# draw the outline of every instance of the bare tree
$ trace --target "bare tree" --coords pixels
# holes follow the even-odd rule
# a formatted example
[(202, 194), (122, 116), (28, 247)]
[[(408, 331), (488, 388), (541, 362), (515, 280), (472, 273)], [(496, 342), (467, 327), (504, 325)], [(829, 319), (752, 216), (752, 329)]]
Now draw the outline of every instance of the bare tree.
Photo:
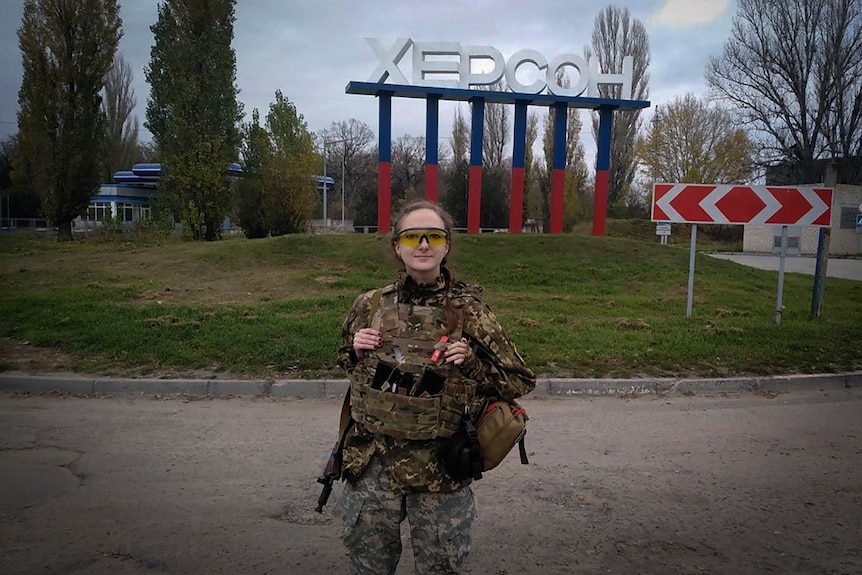
[(114, 56), (113, 64), (106, 77), (103, 93), (102, 108), (106, 123), (106, 134), (104, 142), (103, 159), (105, 169), (103, 177), (105, 182), (110, 182), (115, 172), (119, 170), (129, 170), (141, 157), (138, 141), (139, 129), (139, 119), (132, 114), (136, 105), (136, 100), (132, 86), (133, 76), (129, 65), (119, 53)]
[[(510, 130), (510, 108), (508, 104), (494, 103), (486, 103), (485, 108), (483, 142), (483, 164), (492, 169), (501, 166), (505, 158), (506, 148), (511, 137)], [(492, 91), (505, 91), (505, 85), (499, 81), (487, 88)]]
[(425, 138), (406, 135), (394, 140), (392, 147), (392, 200), (418, 199), (424, 187), (425, 145)]
[(470, 145), (469, 128), (460, 106), (456, 107), (452, 130), (452, 136), (450, 140), (452, 151), (453, 161), (466, 160)]
[[(584, 48), (587, 58), (598, 57), (599, 67), (604, 73), (622, 73), (623, 57), (629, 56), (633, 57), (632, 100), (646, 100), (649, 95), (649, 79), (648, 68), (650, 61), (649, 39), (645, 27), (639, 20), (632, 18), (628, 9), (606, 5), (595, 19), (591, 47)], [(641, 127), (640, 110), (615, 112), (613, 122), (609, 176), (608, 204), (612, 207), (625, 199), (626, 194), (630, 191), (637, 167), (635, 156), (636, 139)], [(621, 87), (613, 85), (598, 85), (600, 98), (621, 98)], [(592, 120), (592, 132), (597, 143), (599, 123), (598, 116), (594, 114)]]
[(470, 145), (469, 138), (470, 130), (460, 105), (456, 107), (452, 127), (452, 135), (449, 141), (451, 149), (451, 161), (447, 163), (442, 174), (441, 180), (444, 186), (440, 198), (441, 205), (452, 215), (458, 227), (465, 227), (467, 222), (467, 201), (469, 168), (468, 153)]
[[(580, 138), (582, 123), (578, 109), (569, 107), (567, 111), (566, 130), (564, 195), (564, 228), (570, 229), (579, 221), (583, 220), (586, 215), (584, 209), (589, 176), (589, 172), (585, 159), (585, 150)], [(553, 108), (549, 108), (544, 118), (543, 128), (544, 130), (542, 143), (544, 156), (544, 165), (537, 163), (538, 181), (542, 196), (543, 225), (545, 230), (549, 230), (550, 212), (551, 175), (553, 171), (553, 163), (554, 117), (556, 112)], [(569, 87), (569, 78), (562, 77), (557, 79), (561, 86)]]
[[(368, 124), (352, 118), (346, 121), (334, 122), (319, 135), (322, 153), (322, 140), (332, 143), (327, 144), (326, 174), (340, 181), (343, 165), (344, 171), (345, 203), (345, 212), (354, 215), (360, 194), (369, 189), (367, 182), (372, 178), (376, 178), (376, 162), (370, 153), (374, 140), (374, 133)], [(340, 209), (340, 194), (333, 194), (332, 201), (338, 201)]]
[(816, 160), (823, 157), (848, 158), (862, 154), (862, 0), (739, 0), (730, 37), (721, 56), (711, 58), (706, 69), (706, 79), (716, 96), (731, 103), (759, 140), (765, 164), (779, 162), (792, 164), (798, 181), (811, 182), (818, 177)]
[(538, 138), (538, 127), (539, 117), (536, 112), (532, 111), (528, 113), (526, 131), (525, 168), (525, 190), (523, 202), (523, 209), (524, 219), (538, 221), (542, 219), (542, 205), (540, 189), (537, 180), (536, 175), (537, 169), (534, 163), (535, 161), (533, 148)]
[[(480, 227), (502, 228), (508, 225), (508, 214), (511, 180), (510, 166), (507, 162), (506, 149), (511, 136), (509, 107), (505, 104), (485, 102), (482, 140), (482, 162), (483, 166), (480, 217)], [(501, 91), (506, 89), (501, 81), (484, 88), (490, 91)], [(473, 108), (470, 106), (471, 118)]]

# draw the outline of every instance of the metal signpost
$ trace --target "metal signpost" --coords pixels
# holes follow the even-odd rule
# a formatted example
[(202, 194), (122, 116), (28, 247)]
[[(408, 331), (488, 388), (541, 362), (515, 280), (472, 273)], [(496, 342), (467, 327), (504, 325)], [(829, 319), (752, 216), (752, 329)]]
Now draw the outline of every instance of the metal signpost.
[(827, 227), (831, 225), (831, 211), (833, 192), (831, 188), (809, 187), (749, 186), (709, 184), (656, 183), (653, 190), (652, 221), (686, 223), (692, 224), (687, 312), (686, 317), (691, 318), (692, 306), (697, 224), (758, 224), (782, 226), (778, 291), (775, 314), (775, 321), (778, 326), (781, 320), (785, 260), (787, 245), (787, 226), (793, 225)]
[(656, 226), (656, 235), (660, 236), (660, 241), (661, 245), (667, 245), (667, 239), (671, 234), (671, 226), (670, 222), (659, 222)]
[[(324, 182), (323, 197), (323, 209), (324, 229), (325, 233), (329, 231), (329, 227), (327, 211), (327, 165), (327, 144), (346, 143), (348, 139), (338, 139), (328, 140), (323, 138), (323, 178)], [(345, 153), (342, 153), (342, 175), (341, 179), (342, 195), (341, 201), (342, 205), (342, 221), (341, 225), (343, 233), (344, 223), (344, 203), (345, 197), (344, 195)]]

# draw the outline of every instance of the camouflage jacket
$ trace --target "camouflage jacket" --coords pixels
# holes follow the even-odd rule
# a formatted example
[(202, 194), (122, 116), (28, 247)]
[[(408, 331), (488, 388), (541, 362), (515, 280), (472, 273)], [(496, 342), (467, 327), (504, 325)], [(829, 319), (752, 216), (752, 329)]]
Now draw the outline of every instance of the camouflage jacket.
[[(462, 375), (477, 382), (477, 396), (493, 396), (511, 400), (523, 396), (535, 387), (535, 376), (525, 363), (488, 306), (481, 301), (482, 288), (451, 280), (448, 291), (444, 275), (430, 285), (418, 285), (409, 276), (401, 275), (394, 285), (400, 302), (418, 305), (443, 307), (447, 298), (455, 298), (460, 302), (463, 313), (462, 334), (467, 340), (472, 352), (460, 367)], [(342, 470), (345, 479), (352, 482), (360, 476), (374, 455), (379, 457), (396, 492), (420, 491), (445, 492), (457, 490), (471, 481), (456, 482), (444, 472), (440, 464), (437, 451), (438, 440), (406, 440), (369, 432), (361, 426), (354, 425), (345, 442)], [(376, 289), (361, 295), (356, 299), (342, 326), (342, 341), (338, 353), (338, 363), (350, 376), (360, 365), (352, 345), (354, 332), (368, 326), (372, 297)]]

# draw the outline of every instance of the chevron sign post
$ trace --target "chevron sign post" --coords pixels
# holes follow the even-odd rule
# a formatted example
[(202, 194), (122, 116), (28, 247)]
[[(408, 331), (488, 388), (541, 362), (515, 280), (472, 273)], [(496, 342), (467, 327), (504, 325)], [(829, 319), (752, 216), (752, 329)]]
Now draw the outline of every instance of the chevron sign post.
[(830, 227), (833, 190), (825, 188), (686, 184), (673, 184), (663, 183), (654, 185), (652, 209), (652, 221), (667, 221), (677, 223), (794, 225)]
[(692, 314), (693, 289), (697, 224), (754, 224), (782, 226), (782, 238), (780, 256), (778, 293), (775, 314), (775, 323), (781, 325), (784, 269), (787, 241), (787, 225), (829, 227), (831, 223), (831, 213), (833, 190), (828, 188), (806, 187), (747, 186), (731, 185), (669, 183), (654, 183), (651, 221), (691, 224), (691, 234), (687, 308), (686, 317), (690, 318)]

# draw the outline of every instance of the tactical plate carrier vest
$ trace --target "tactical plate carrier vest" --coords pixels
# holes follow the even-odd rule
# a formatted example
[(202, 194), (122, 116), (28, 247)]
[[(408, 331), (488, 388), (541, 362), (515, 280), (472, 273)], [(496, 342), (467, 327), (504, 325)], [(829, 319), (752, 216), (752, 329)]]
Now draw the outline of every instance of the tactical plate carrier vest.
[(447, 336), (449, 341), (457, 341), (461, 336), (460, 325), (452, 333), (447, 332), (442, 308), (399, 303), (395, 286), (388, 286), (381, 291), (378, 309), (372, 311), (370, 326), (381, 331), (382, 343), (380, 348), (367, 354), (354, 371), (350, 382), (352, 418), (371, 432), (409, 440), (427, 440), (439, 437), (451, 437), (460, 429), (466, 408), (474, 398), (477, 383), (463, 377), (455, 365), (431, 361), (435, 349), (442, 349), (441, 337)]

